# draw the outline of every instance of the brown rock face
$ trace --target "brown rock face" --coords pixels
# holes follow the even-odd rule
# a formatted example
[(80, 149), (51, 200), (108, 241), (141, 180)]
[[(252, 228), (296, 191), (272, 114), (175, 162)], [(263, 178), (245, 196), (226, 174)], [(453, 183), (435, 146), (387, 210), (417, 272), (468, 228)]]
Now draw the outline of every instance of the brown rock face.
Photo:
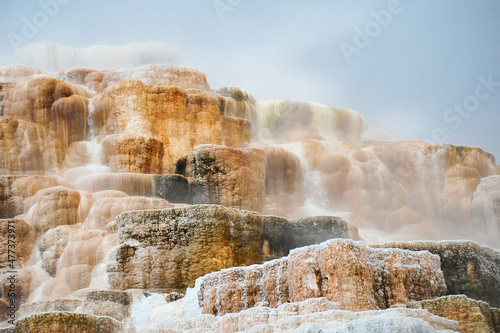
[(109, 317), (101, 317), (88, 314), (82, 314), (66, 312), (47, 312), (49, 313), (38, 314), (25, 317), (16, 322), (16, 332), (21, 332), (32, 333), (36, 332), (45, 333), (70, 333), (91, 332), (114, 333), (122, 332), (122, 325), (117, 321)]
[(238, 149), (219, 146), (201, 146), (188, 156), (177, 163), (176, 172), (195, 179), (191, 182), (191, 192), (193, 204), (217, 204), (249, 210), (259, 211), (264, 203), (265, 195), (266, 160), (264, 151), (256, 148)]
[(90, 95), (86, 89), (52, 78), (46, 77), (40, 77), (21, 82), (7, 90), (5, 93), (5, 107), (4, 111), (5, 115), (14, 117), (17, 119), (36, 123), (41, 125), (53, 133), (62, 143), (64, 148), (68, 147), (70, 142), (83, 140), (87, 135), (88, 98)]
[(425, 250), (437, 255), (440, 257), (441, 265), (447, 288), (447, 295), (460, 294), (464, 294), (471, 298), (484, 301), (494, 307), (500, 306), (500, 291), (498, 287), (500, 284), (500, 251), (491, 248), (486, 246), (482, 246), (472, 241), (427, 241), (423, 242), (395, 242), (378, 245), (373, 245), (374, 247), (389, 248), (398, 248), (419, 251)]
[(151, 174), (162, 174), (162, 160), (164, 151), (162, 142), (152, 138), (138, 136), (131, 133), (123, 133), (106, 136), (101, 142), (103, 148), (101, 161), (110, 167), (113, 172), (131, 172)]
[(291, 252), (288, 257), (249, 267), (228, 269), (206, 275), (203, 279), (199, 295), (199, 303), (204, 313), (221, 314), (238, 311), (255, 306), (259, 302), (266, 302), (273, 308), (284, 302), (295, 302), (314, 297), (324, 297), (329, 300), (340, 303), (341, 307), (353, 311), (376, 309), (384, 309), (396, 304), (404, 304), (410, 300), (420, 300), (443, 295), (446, 289), (438, 257), (427, 252), (402, 251), (393, 249), (381, 251), (369, 248), (362, 243), (349, 240), (331, 240), (318, 245), (297, 249)]
[(0, 117), (0, 172), (3, 174), (44, 174), (46, 171), (57, 172), (64, 158), (65, 151), (63, 142), (51, 131), (39, 124), (18, 119), (8, 116)]
[(1, 270), (9, 268), (11, 263), (15, 269), (24, 266), (30, 254), (36, 240), (36, 235), (33, 227), (24, 221), (19, 219), (0, 219), (0, 251), (1, 255), (0, 260), (0, 268)]
[(34, 195), (40, 190), (46, 189), (51, 187), (60, 186), (66, 186), (70, 184), (59, 178), (51, 176), (0, 176), (0, 218), (5, 218), (14, 217), (23, 213), (25, 206), (25, 200)]
[(136, 288), (179, 291), (193, 285), (196, 278), (210, 272), (228, 267), (258, 263), (262, 262), (261, 249), (262, 225), (262, 217), (256, 213), (248, 212), (212, 205), (203, 205), (172, 209), (140, 211), (124, 213), (118, 217), (118, 233), (120, 246), (112, 256), (113, 261), (106, 263), (111, 288), (118, 289)]
[(35, 202), (34, 213), (36, 217), (32, 219), (37, 232), (42, 234), (50, 229), (60, 225), (69, 225), (78, 223), (83, 221), (79, 215), (79, 208), (81, 196), (79, 192), (68, 188), (57, 186), (37, 192), (36, 198), (30, 199)]
[(445, 296), (430, 300), (414, 301), (407, 303), (407, 307), (410, 308), (425, 309), (438, 316), (458, 321), (460, 325), (461, 332), (466, 333), (493, 333), (497, 332), (494, 326), (494, 316), (488, 304), (484, 302), (471, 299), (463, 295), (453, 295), (451, 296)]
[[(137, 137), (152, 138), (163, 145), (162, 172), (167, 173), (172, 171), (177, 160), (191, 151), (196, 146), (202, 144), (223, 144), (234, 145), (238, 147), (245, 145), (250, 138), (249, 122), (232, 118), (224, 114), (225, 98), (217, 94), (196, 90), (186, 90), (173, 86), (153, 86), (147, 85), (140, 81), (120, 81), (103, 91), (104, 96), (98, 96), (93, 100), (94, 110), (91, 115), (93, 122), (93, 131), (101, 136), (109, 134), (130, 133)], [(158, 157), (156, 150), (162, 148), (155, 146), (153, 150), (154, 155)], [(123, 155), (123, 153), (115, 152), (110, 155)], [(138, 145), (137, 139), (132, 141), (133, 145)], [(122, 148), (130, 151), (138, 148)], [(128, 161), (133, 164), (134, 160)]]

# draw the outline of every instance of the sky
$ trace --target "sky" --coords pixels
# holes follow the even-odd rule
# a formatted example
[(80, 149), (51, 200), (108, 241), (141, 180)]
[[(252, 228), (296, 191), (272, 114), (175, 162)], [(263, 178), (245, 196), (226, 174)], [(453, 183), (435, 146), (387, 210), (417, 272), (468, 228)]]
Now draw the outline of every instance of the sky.
[[(238, 86), (262, 100), (306, 100), (359, 111), (371, 126), (385, 131), (397, 139), (479, 146), (500, 158), (500, 1), (430, 0), (365, 0), (296, 1), (292, 0), (205, 0), (180, 1), (140, 0), (135, 1), (59, 0), (24, 1), (2, 0), (2, 19), (0, 23), (0, 66), (16, 63), (44, 66), (40, 43), (58, 43), (64, 46), (66, 55), (80, 53), (96, 59), (95, 67), (127, 67), (150, 61), (165, 62), (197, 68), (205, 73), (212, 88)], [(81, 67), (84, 60), (74, 57), (64, 66)], [(131, 55), (117, 60), (119, 52)], [(143, 49), (155, 49), (149, 53)]]

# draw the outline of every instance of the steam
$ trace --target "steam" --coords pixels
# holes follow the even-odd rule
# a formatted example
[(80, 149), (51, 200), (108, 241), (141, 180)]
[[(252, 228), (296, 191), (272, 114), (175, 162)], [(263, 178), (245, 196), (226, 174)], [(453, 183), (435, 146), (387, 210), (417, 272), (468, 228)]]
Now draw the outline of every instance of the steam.
[(45, 71), (53, 72), (76, 67), (83, 67), (97, 69), (119, 69), (132, 67), (136, 67), (147, 64), (158, 64), (162, 63), (179, 64), (182, 58), (179, 48), (172, 44), (156, 42), (149, 42), (128, 44), (119, 46), (111, 45), (95, 45), (88, 47), (75, 47), (52, 42), (48, 43), (34, 43), (18, 48), (14, 53), (6, 55), (0, 57), (0, 63), (3, 65), (16, 65), (21, 64), (38, 68)]

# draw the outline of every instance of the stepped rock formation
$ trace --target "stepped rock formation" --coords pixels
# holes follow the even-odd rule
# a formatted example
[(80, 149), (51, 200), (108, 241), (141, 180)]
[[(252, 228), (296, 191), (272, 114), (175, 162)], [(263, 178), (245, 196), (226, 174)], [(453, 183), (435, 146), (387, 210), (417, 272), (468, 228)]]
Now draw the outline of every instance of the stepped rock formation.
[(228, 269), (207, 275), (203, 278), (199, 295), (199, 303), (205, 313), (218, 315), (242, 310), (253, 307), (262, 302), (272, 307), (288, 302), (295, 302), (317, 297), (325, 297), (329, 300), (340, 304), (341, 308), (353, 311), (384, 309), (396, 304), (404, 304), (411, 300), (419, 300), (445, 295), (446, 285), (440, 268), (439, 257), (426, 252), (415, 252), (392, 249), (382, 250), (371, 249), (362, 243), (348, 240), (332, 240), (317, 245), (293, 250), (288, 257), (268, 262), (263, 265)]
[[(358, 112), (314, 103), (295, 101), (260, 101), (236, 86), (212, 90), (204, 73), (194, 69), (168, 65), (150, 65), (124, 70), (69, 69), (55, 74), (24, 66), (0, 67), (0, 309), (0, 332), (26, 331), (177, 332), (346, 332), (362, 330), (433, 332), (441, 330), (498, 332), (500, 296), (500, 247), (500, 169), (493, 156), (480, 148), (413, 141), (398, 142), (370, 127)], [(15, 239), (15, 256), (8, 257)], [(472, 239), (445, 242), (441, 239)]]
[[(216, 205), (196, 205), (187, 207), (157, 210), (136, 211), (120, 214), (117, 219), (119, 246), (113, 251), (106, 265), (111, 289), (123, 290), (136, 288), (154, 290), (184, 292), (187, 287), (193, 287), (197, 278), (211, 272), (230, 267), (262, 263), (264, 254), (286, 254), (297, 241), (308, 244), (322, 240), (314, 237), (303, 238), (289, 236), (289, 230), (294, 230), (296, 224), (285, 219), (277, 219), (273, 217), (262, 216), (254, 212), (239, 210)], [(328, 227), (323, 229), (323, 237), (329, 238), (338, 237), (351, 237), (350, 230), (356, 235), (355, 228), (338, 218), (332, 223), (325, 223)], [(285, 236), (279, 241), (265, 241), (273, 238), (278, 232)], [(307, 232), (307, 228), (315, 229), (315, 224), (308, 226), (302, 226), (301, 230)], [(330, 219), (319, 217), (320, 221)]]
[(464, 294), (471, 298), (484, 301), (494, 307), (500, 307), (500, 290), (498, 287), (500, 284), (500, 251), (469, 241), (441, 241), (435, 242), (427, 241), (425, 242), (395, 242), (377, 245), (373, 245), (373, 247), (382, 248), (397, 248), (418, 251), (426, 250), (439, 256), (447, 288), (447, 295), (458, 294)]
[(193, 179), (191, 185), (192, 201), (196, 204), (218, 204), (248, 210), (258, 211), (262, 208), (265, 198), (266, 160), (264, 151), (256, 148), (238, 149), (219, 146), (201, 146), (188, 156), (177, 163), (176, 172)]
[(418, 308), (425, 309), (433, 314), (453, 320), (459, 321), (461, 331), (464, 333), (480, 333), (478, 332), (493, 333), (498, 332), (498, 328), (500, 328), (500, 324), (495, 316), (497, 309), (490, 309), (487, 303), (470, 299), (463, 295), (452, 295), (429, 300), (419, 301), (414, 301), (407, 303), (407, 308)]

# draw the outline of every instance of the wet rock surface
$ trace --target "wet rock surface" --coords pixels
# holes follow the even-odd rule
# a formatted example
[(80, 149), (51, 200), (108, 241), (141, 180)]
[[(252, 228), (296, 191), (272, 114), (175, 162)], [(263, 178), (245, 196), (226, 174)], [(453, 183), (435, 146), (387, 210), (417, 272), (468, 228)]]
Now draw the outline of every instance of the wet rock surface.
[(439, 257), (426, 251), (416, 252), (393, 249), (382, 250), (372, 249), (360, 242), (338, 239), (291, 251), (288, 257), (253, 266), (227, 269), (207, 275), (203, 278), (199, 295), (199, 303), (204, 313), (217, 314), (236, 312), (253, 307), (262, 301), (272, 307), (288, 302), (295, 302), (317, 297), (324, 297), (331, 301), (338, 302), (342, 309), (357, 311), (376, 309), (384, 309), (397, 304), (405, 304), (410, 300), (419, 300), (445, 295), (446, 287), (440, 267)]

